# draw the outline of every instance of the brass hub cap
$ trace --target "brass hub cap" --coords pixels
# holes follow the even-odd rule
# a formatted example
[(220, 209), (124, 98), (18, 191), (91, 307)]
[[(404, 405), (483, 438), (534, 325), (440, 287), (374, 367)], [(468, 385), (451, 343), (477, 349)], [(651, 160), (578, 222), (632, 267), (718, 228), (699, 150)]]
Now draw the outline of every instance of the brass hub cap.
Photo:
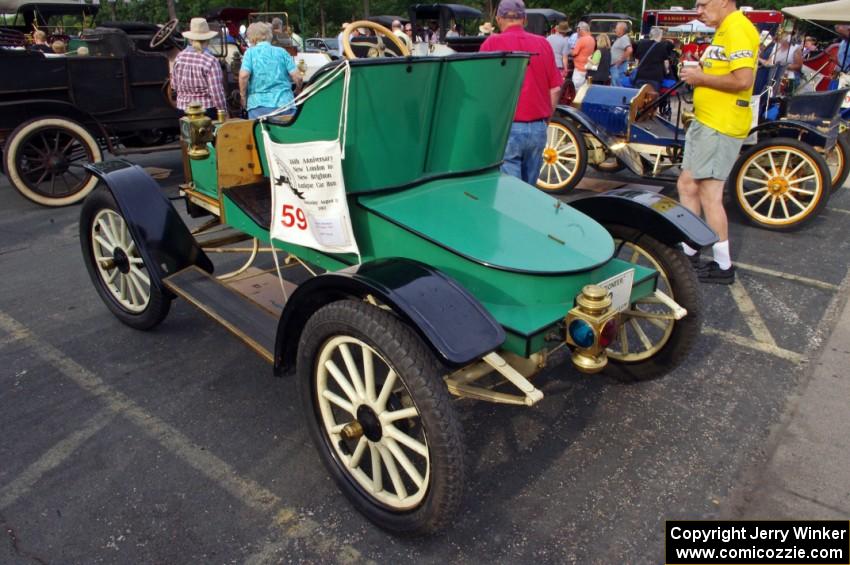
[(543, 153), (543, 157), (546, 164), (550, 165), (554, 164), (557, 160), (558, 154), (554, 149), (550, 148), (546, 148)]
[(768, 189), (772, 194), (781, 195), (786, 193), (789, 188), (789, 184), (787, 180), (783, 177), (772, 177), (768, 182)]

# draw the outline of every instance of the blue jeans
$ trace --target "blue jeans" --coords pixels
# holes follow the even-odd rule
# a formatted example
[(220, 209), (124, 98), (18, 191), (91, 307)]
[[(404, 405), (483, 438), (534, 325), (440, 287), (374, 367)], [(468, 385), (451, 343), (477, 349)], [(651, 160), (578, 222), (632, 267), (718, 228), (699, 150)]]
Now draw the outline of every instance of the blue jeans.
[(610, 68), (611, 84), (613, 86), (621, 86), (622, 77), (625, 76), (627, 69), (627, 63), (623, 63), (615, 66), (613, 64)]
[[(278, 109), (273, 107), (267, 107), (259, 106), (248, 110), (248, 119), (255, 119), (273, 112)], [(276, 115), (290, 115), (295, 113), (295, 108), (291, 108), (291, 109), (287, 111)]]
[(513, 122), (511, 128), (501, 169), (503, 173), (519, 178), (531, 185), (535, 186), (540, 173), (546, 141), (548, 122), (544, 119), (531, 122)]

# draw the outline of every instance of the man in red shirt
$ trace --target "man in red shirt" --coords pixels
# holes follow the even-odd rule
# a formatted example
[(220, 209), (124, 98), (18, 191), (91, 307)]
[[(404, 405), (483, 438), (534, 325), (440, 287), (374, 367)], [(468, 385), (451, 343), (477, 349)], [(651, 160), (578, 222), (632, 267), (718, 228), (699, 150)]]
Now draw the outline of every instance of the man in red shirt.
[(502, 0), (498, 6), (496, 21), (502, 33), (489, 36), (482, 45), (480, 51), (514, 51), (531, 53), (516, 109), (501, 169), (503, 173), (518, 177), (531, 185), (535, 185), (542, 165), (542, 157), (545, 146), (548, 121), (557, 103), (562, 82), (555, 63), (553, 50), (545, 38), (526, 32), (524, 28), (526, 15), (525, 6), (522, 0)]

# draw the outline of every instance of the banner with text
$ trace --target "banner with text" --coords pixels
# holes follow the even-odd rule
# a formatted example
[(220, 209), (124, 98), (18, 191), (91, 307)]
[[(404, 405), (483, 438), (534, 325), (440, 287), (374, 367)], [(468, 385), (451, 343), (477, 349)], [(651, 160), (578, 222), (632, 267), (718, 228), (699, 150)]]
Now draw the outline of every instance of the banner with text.
[(847, 565), (850, 561), (850, 521), (773, 521), (769, 520), (743, 521), (667, 521), (665, 527), (665, 564), (707, 564), (825, 564)]
[(269, 164), (273, 206), (270, 233), (271, 238), (327, 252), (360, 254), (354, 238), (343, 179), (340, 146), (339, 141), (322, 141), (288, 144), (282, 144), (271, 141), (268, 132), (263, 131), (267, 160)]

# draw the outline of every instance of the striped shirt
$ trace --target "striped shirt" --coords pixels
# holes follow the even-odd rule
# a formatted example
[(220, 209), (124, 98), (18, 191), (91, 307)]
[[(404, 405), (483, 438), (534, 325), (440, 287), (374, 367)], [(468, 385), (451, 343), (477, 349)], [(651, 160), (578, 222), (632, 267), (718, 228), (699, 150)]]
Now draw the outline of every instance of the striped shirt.
[(171, 79), (173, 88), (177, 95), (177, 108), (184, 111), (192, 102), (199, 102), (203, 108), (210, 108), (227, 109), (224, 90), (221, 66), (214, 56), (206, 52), (199, 53), (192, 47), (188, 45), (176, 58), (173, 65)]

